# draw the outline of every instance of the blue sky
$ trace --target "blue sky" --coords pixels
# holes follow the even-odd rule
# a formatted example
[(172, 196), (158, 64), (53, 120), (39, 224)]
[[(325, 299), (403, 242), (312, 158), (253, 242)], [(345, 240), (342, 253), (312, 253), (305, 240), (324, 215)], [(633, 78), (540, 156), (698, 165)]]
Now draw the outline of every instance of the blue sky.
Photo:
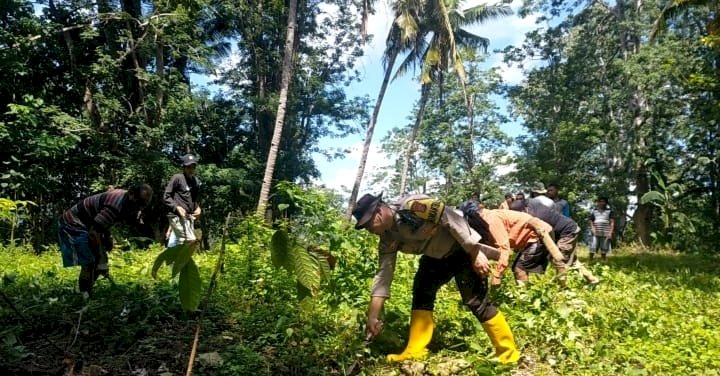
[[(420, 85), (411, 73), (391, 83), (388, 88), (378, 118), (361, 191), (369, 191), (365, 183), (372, 172), (387, 163), (388, 159), (378, 151), (379, 142), (392, 128), (407, 124), (414, 104), (419, 99)], [(383, 79), (381, 59), (385, 38), (392, 22), (392, 13), (388, 0), (381, 0), (376, 3), (376, 13), (369, 19), (369, 33), (374, 35), (374, 40), (365, 47), (365, 55), (358, 67), (362, 75), (361, 80), (347, 88), (348, 96), (361, 96), (368, 95), (374, 103)], [(508, 67), (503, 64), (501, 55), (491, 51), (511, 45), (518, 45), (523, 41), (525, 33), (538, 27), (535, 23), (535, 17), (522, 18), (514, 15), (470, 28), (469, 31), (490, 39), (489, 54), (486, 65), (487, 69), (496, 65), (501, 68), (503, 79), (510, 83), (520, 83), (524, 77), (524, 72), (515, 67)], [(351, 151), (344, 159), (328, 161), (319, 156), (315, 159), (322, 176), (317, 183), (346, 193), (352, 186), (356, 175), (365, 134), (363, 133), (340, 139), (325, 139), (321, 141), (321, 146), (347, 149)], [(502, 125), (505, 132), (514, 137), (522, 133), (522, 128), (517, 122)], [(472, 0), (464, 2), (465, 8), (490, 1)], [(507, 107), (507, 101), (503, 98), (495, 98), (499, 107), (503, 109)], [(520, 6), (522, 1), (516, 0), (510, 5), (515, 12)], [(372, 191), (379, 191), (384, 187), (372, 187)]]

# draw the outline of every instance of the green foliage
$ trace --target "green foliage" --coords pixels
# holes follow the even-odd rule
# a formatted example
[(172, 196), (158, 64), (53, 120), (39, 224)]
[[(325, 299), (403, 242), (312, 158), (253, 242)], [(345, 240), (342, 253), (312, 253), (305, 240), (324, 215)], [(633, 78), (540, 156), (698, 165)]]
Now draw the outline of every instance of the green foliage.
[[(473, 98), (474, 118), (469, 118), (465, 102), (465, 94), (456, 76), (447, 76), (443, 84), (432, 87), (417, 135), (417, 152), (410, 160), (408, 177), (407, 192), (421, 192), (442, 197), (448, 202), (459, 203), (470, 197), (473, 192), (481, 192), (484, 198), (492, 198), (499, 201), (503, 196), (495, 171), (498, 166), (508, 161), (506, 149), (511, 139), (499, 128), (505, 119), (490, 98), (501, 90), (501, 79), (497, 71), (480, 69), (484, 58), (466, 50), (463, 55), (466, 60), (467, 80), (467, 91)], [(383, 141), (382, 150), (396, 162), (385, 171), (378, 172), (372, 178), (372, 183), (382, 186), (389, 184), (388, 190), (391, 196), (399, 196), (400, 173), (412, 130), (413, 124), (409, 123), (406, 127), (393, 129)]]
[[(0, 85), (0, 196), (38, 203), (24, 222), (34, 244), (39, 245), (55, 240), (53, 222), (58, 214), (82, 197), (113, 187), (125, 188), (143, 180), (154, 187), (159, 201), (166, 178), (177, 171), (177, 157), (191, 150), (202, 158), (198, 174), (204, 182), (202, 225), (213, 231), (223, 219), (228, 207), (245, 211), (254, 206), (269, 147), (275, 107), (280, 86), (280, 74), (269, 67), (280, 66), (281, 57), (276, 47), (283, 44), (287, 19), (284, 6), (276, 1), (260, 8), (247, 2), (201, 1), (57, 1), (34, 4), (25, 0), (16, 0), (0, 5), (0, 67), (6, 79)], [(330, 0), (302, 3), (298, 15), (298, 46), (295, 63), (303, 66), (293, 78), (276, 178), (307, 181), (317, 174), (311, 154), (316, 151), (332, 158), (342, 155), (338, 150), (319, 150), (318, 141), (323, 136), (343, 136), (356, 131), (356, 121), (367, 115), (367, 99), (347, 97), (343, 86), (357, 76), (353, 66), (361, 55), (362, 36), (355, 34), (356, 2)], [(164, 225), (165, 208), (156, 202), (146, 211), (145, 222), (156, 231)], [(231, 51), (231, 39), (245, 62), (231, 67), (220, 63)], [(195, 81), (195, 74), (216, 76), (222, 87)], [(325, 17), (324, 7), (336, 7), (336, 17)]]
[[(568, 290), (559, 290), (551, 270), (547, 276), (534, 276), (526, 289), (516, 286), (509, 275), (501, 288), (491, 291), (493, 302), (504, 312), (526, 361), (521, 371), (536, 375), (635, 374), (712, 374), (719, 366), (717, 293), (720, 283), (715, 273), (716, 257), (665, 252), (648, 253), (628, 248), (615, 250), (607, 265), (590, 265), (603, 282), (595, 289), (586, 288), (580, 276), (571, 272)], [(198, 364), (197, 374), (243, 374), (250, 371), (263, 375), (287, 374), (322, 375), (344, 372), (356, 359), (361, 373), (368, 375), (401, 375), (403, 366), (385, 363), (385, 354), (401, 350), (405, 344), (417, 256), (399, 255), (392, 297), (385, 306), (385, 332), (370, 346), (363, 345), (362, 327), (373, 272), (375, 236), (354, 236), (364, 232), (350, 230), (328, 285), (329, 293), (299, 303), (293, 298), (296, 278), (272, 267), (268, 247), (272, 232), (245, 221), (236, 224), (236, 231), (255, 230), (255, 239), (240, 238), (229, 245), (224, 274), (218, 281), (217, 295), (207, 310), (198, 352), (218, 352), (224, 364), (218, 368)], [(56, 358), (42, 356), (53, 353), (44, 337), (48, 337), (63, 348), (78, 336), (70, 350), (111, 372), (126, 372), (128, 361), (134, 368), (157, 369), (164, 363), (170, 372), (184, 372), (187, 358), (175, 354), (188, 354), (193, 336), (193, 321), (176, 304), (177, 281), (169, 278), (151, 279), (150, 272), (162, 248), (154, 245), (149, 251), (110, 252), (110, 266), (115, 286), (100, 278), (91, 301), (84, 301), (74, 289), (78, 268), (63, 268), (57, 253), (47, 252), (39, 256), (14, 248), (0, 249), (3, 279), (2, 290), (29, 321), (22, 320), (3, 302), (0, 306), (0, 352), (11, 373), (27, 365), (56, 367)], [(436, 329), (430, 347), (430, 356), (422, 363), (429, 372), (469, 375), (513, 373), (520, 369), (500, 367), (488, 361), (494, 350), (478, 322), (461, 303), (455, 285), (449, 284), (439, 292), (435, 310)], [(206, 252), (192, 257), (206, 274), (217, 257)], [(252, 275), (245, 272), (250, 259), (255, 266)], [(580, 248), (580, 259), (586, 261), (586, 249)], [(158, 271), (170, 277), (169, 268)], [(77, 327), (80, 309), (84, 313)]]
[[(666, 196), (661, 199), (654, 193), (650, 193), (634, 212), (635, 231), (644, 244), (649, 244), (653, 235), (657, 244), (667, 243), (679, 249), (696, 248), (688, 243), (693, 234), (704, 239), (701, 243), (715, 242), (720, 223), (717, 209), (720, 195), (717, 169), (707, 165), (718, 152), (718, 121), (717, 50), (708, 49), (699, 39), (707, 33), (699, 26), (716, 17), (710, 8), (696, 7), (673, 20), (673, 27), (650, 44), (651, 25), (660, 17), (662, 8), (652, 6), (634, 7), (640, 2), (616, 2), (610, 5), (591, 2), (566, 3), (543, 0), (526, 1), (520, 13), (536, 11), (554, 26), (528, 32), (522, 46), (507, 47), (505, 57), (507, 61), (522, 66), (531, 61), (544, 61), (528, 71), (527, 81), (509, 89), (513, 112), (528, 130), (528, 135), (519, 139), (520, 150), (515, 177), (519, 183), (526, 185), (536, 181), (561, 183), (565, 195), (572, 196), (582, 205), (600, 193), (608, 195), (616, 213), (625, 213), (632, 201), (654, 191)], [(693, 231), (703, 225), (708, 231)], [(668, 187), (661, 187), (658, 178), (666, 183)]]
[(21, 212), (30, 205), (36, 205), (31, 201), (24, 201), (22, 200), (16, 201), (9, 199), (0, 197), (0, 220), (11, 223), (16, 222), (20, 212)]
[(7, 231), (3, 231), (10, 234), (8, 237), (12, 246), (17, 236), (16, 231), (22, 222), (20, 222), (28, 219), (28, 207), (37, 205), (31, 201), (20, 200), (16, 201), (0, 197), (0, 223), (4, 223), (8, 225)]
[(201, 280), (198, 268), (194, 260), (190, 258), (187, 260), (179, 273), (178, 285), (180, 301), (184, 310), (191, 311), (196, 310), (200, 302), (201, 288)]
[(318, 292), (323, 281), (327, 281), (331, 275), (331, 268), (335, 266), (336, 257), (332, 253), (340, 251), (345, 241), (343, 227), (347, 227), (338, 210), (331, 204), (331, 200), (339, 200), (328, 192), (315, 189), (304, 190), (297, 186), (287, 182), (280, 182), (276, 188), (277, 192), (275, 200), (277, 208), (286, 215), (293, 214), (292, 217), (278, 220), (279, 229), (274, 232), (271, 241), (271, 258), (273, 265), (277, 268), (282, 267), (295, 276), (302, 288), (297, 289), (301, 298), (305, 295), (315, 296)]
[(676, 242), (683, 238), (682, 235), (691, 235), (697, 232), (692, 218), (680, 210), (680, 206), (677, 201), (684, 196), (684, 186), (676, 182), (666, 184), (661, 176), (653, 170), (652, 174), (656, 181), (659, 191), (652, 190), (643, 195), (640, 200), (640, 204), (651, 204), (657, 207), (660, 212), (660, 219), (662, 223), (661, 232), (652, 234), (654, 239), (664, 245), (672, 245), (673, 238)]
[(322, 270), (328, 270), (329, 266), (327, 260), (311, 256), (310, 251), (302, 247), (293, 240), (290, 240), (286, 230), (280, 229), (275, 232), (272, 238), (272, 257), (273, 265), (277, 268), (282, 267), (297, 277), (298, 281), (306, 290), (299, 290), (300, 293), (307, 291), (311, 296), (316, 294), (320, 287), (320, 283), (323, 276)]
[(171, 277), (174, 278), (179, 275), (178, 291), (182, 308), (187, 311), (193, 311), (197, 308), (200, 301), (201, 289), (202, 282), (200, 276), (197, 265), (192, 257), (195, 252), (198, 245), (196, 241), (191, 241), (168, 248), (167, 248), (156, 257), (151, 270), (152, 277), (157, 279), (157, 273), (162, 264), (164, 263), (172, 268)]
[(292, 265), (291, 257), (289, 256), (290, 244), (290, 240), (287, 231), (282, 229), (275, 231), (271, 239), (271, 257), (273, 264), (276, 268), (285, 267), (287, 271), (292, 271), (291, 265)]

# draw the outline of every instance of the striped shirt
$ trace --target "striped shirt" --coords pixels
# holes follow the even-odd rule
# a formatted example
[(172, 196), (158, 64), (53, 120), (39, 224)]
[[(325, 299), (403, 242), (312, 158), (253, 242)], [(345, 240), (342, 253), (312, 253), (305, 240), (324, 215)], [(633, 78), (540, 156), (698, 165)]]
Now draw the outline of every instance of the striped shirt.
[(87, 197), (65, 211), (61, 219), (64, 224), (74, 227), (89, 230), (92, 226), (106, 231), (114, 224), (122, 219), (122, 213), (123, 205), (127, 200), (127, 190), (118, 189), (114, 189), (109, 191)]
[(608, 208), (601, 210), (596, 208), (591, 211), (590, 216), (590, 220), (594, 227), (596, 236), (607, 237), (612, 230), (612, 226), (614, 223), (614, 214), (612, 210)]

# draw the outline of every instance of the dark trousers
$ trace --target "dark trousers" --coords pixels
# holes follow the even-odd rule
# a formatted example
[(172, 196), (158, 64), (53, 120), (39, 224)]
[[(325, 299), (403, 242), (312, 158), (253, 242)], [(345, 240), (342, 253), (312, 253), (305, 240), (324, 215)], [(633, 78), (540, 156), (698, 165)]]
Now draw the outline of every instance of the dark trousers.
[(464, 251), (459, 248), (443, 259), (436, 259), (423, 255), (420, 260), (420, 264), (414, 278), (412, 310), (433, 310), (438, 290), (454, 277), (464, 305), (476, 316), (480, 322), (484, 322), (494, 317), (498, 310), (492, 305), (487, 296), (488, 288), (488, 282), (486, 277), (481, 277), (473, 270), (471, 257)]

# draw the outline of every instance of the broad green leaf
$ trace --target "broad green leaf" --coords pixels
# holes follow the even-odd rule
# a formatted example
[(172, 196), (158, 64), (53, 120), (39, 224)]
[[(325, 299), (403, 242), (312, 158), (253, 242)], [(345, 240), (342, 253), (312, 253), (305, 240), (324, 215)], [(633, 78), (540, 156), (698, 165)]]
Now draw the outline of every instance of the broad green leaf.
[(200, 300), (201, 286), (201, 281), (199, 271), (197, 266), (194, 261), (194, 260), (190, 259), (186, 261), (185, 265), (180, 273), (178, 288), (179, 286), (179, 295), (182, 308), (187, 311), (192, 311), (197, 309)]
[(157, 256), (153, 265), (151, 272), (152, 278), (157, 278), (157, 272), (164, 261), (166, 265), (170, 265), (174, 262), (178, 252), (182, 248), (182, 244), (177, 246), (166, 249)]
[(318, 269), (320, 273), (321, 279), (325, 279), (329, 277), (331, 272), (330, 264), (326, 255), (311, 251), (309, 253), (311, 257), (313, 257), (318, 266)]
[(297, 247), (293, 249), (292, 255), (293, 259), (294, 272), (299, 282), (306, 287), (313, 293), (319, 290), (321, 278), (320, 269), (316, 258), (312, 257), (304, 248)]
[(303, 285), (303, 284), (298, 281), (296, 285), (297, 291), (298, 300), (301, 300), (307, 297), (312, 297), (313, 295), (312, 291)]
[(664, 197), (660, 192), (656, 191), (649, 191), (642, 196), (640, 202), (642, 204), (646, 204), (652, 202), (662, 202), (664, 199)]
[(283, 211), (287, 209), (290, 205), (286, 203), (280, 203), (282, 204), (278, 204), (278, 209), (279, 211)]
[(165, 260), (166, 258), (166, 254), (167, 250), (165, 250), (158, 255), (155, 260), (151, 271), (151, 274), (153, 278), (157, 278), (157, 272), (162, 264)]
[(660, 175), (657, 171), (652, 171), (652, 174), (655, 179), (656, 179), (657, 183), (663, 191), (666, 191), (667, 189), (664, 181)]
[(192, 241), (181, 245), (178, 251), (177, 256), (174, 261), (172, 271), (172, 276), (173, 278), (182, 270), (192, 257), (196, 245), (196, 241)]

